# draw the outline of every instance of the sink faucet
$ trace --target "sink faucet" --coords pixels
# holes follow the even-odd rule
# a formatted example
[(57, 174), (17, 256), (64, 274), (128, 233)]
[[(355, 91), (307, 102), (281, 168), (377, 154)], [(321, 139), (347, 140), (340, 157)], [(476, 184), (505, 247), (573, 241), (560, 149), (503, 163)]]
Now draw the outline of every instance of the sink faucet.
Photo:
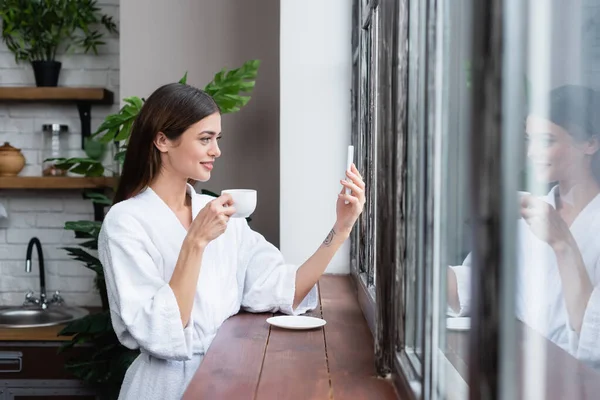
[(47, 301), (45, 281), (45, 272), (42, 247), (41, 248), (41, 243), (38, 238), (34, 237), (29, 241), (26, 253), (26, 272), (31, 273), (31, 262), (33, 247), (35, 245), (37, 251), (39, 264), (40, 292), (40, 297), (39, 299), (35, 297), (33, 292), (28, 292), (25, 297), (24, 305), (38, 305), (43, 309), (47, 309), (48, 306), (52, 304), (62, 304), (63, 300), (57, 290), (50, 301)]

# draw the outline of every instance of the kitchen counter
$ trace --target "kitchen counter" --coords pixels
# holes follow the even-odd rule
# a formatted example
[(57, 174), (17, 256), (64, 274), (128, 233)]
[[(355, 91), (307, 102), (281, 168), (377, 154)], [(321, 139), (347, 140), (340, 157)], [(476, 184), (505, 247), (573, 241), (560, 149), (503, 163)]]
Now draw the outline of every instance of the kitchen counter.
[(0, 341), (68, 341), (71, 337), (63, 336), (56, 336), (66, 325), (58, 325), (46, 327), (24, 328), (0, 328)]
[[(67, 324), (62, 324), (60, 325), (30, 328), (0, 328), (0, 342), (7, 341), (52, 341), (57, 342), (70, 340), (71, 336), (56, 336)], [(101, 311), (101, 307), (81, 307), (88, 310), (92, 314)]]

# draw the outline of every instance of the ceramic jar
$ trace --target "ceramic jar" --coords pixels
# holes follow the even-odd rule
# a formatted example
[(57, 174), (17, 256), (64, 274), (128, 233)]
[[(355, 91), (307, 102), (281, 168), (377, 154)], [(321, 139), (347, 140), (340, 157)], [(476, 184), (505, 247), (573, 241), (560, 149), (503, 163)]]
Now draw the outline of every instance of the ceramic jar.
[(4, 145), (0, 146), (0, 176), (8, 177), (11, 176), (17, 176), (25, 166), (25, 158), (20, 150), (12, 146), (7, 142), (5, 142)]

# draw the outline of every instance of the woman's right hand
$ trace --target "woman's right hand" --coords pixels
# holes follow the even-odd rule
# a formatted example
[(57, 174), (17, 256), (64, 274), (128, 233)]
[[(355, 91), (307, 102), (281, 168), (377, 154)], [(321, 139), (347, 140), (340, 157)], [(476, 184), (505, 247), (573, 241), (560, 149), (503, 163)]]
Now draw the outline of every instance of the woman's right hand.
[(224, 194), (208, 203), (203, 209), (199, 211), (197, 215), (193, 220), (188, 231), (186, 239), (203, 248), (210, 242), (218, 237), (225, 232), (229, 219), (236, 211), (233, 205), (233, 200), (230, 194)]

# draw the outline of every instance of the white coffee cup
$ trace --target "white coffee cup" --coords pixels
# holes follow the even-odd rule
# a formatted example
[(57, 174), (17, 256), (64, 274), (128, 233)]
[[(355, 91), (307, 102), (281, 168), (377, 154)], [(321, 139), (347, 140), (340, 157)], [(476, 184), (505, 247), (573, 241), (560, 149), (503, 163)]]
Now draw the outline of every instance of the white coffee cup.
[[(519, 203), (519, 209), (520, 209), (520, 206), (522, 197), (529, 196), (531, 196), (531, 193), (526, 191), (519, 191), (517, 192)], [(520, 219), (522, 218), (519, 210), (518, 216), (518, 219)]]
[(257, 201), (257, 191), (250, 189), (230, 189), (226, 190), (222, 190), (221, 194), (229, 194), (233, 199), (234, 204), (233, 205), (237, 212), (230, 217), (234, 218), (246, 218), (250, 216), (254, 211), (256, 207)]

